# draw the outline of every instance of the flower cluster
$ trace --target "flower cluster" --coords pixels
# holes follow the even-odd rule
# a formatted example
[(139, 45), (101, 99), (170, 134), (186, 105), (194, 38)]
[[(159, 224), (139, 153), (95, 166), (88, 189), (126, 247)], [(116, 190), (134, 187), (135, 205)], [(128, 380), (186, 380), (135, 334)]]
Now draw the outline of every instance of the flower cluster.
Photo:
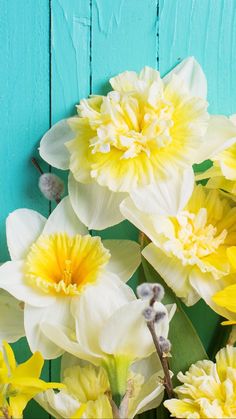
[[(184, 342), (184, 332), (181, 321), (186, 321), (179, 300), (190, 307), (201, 298), (215, 311), (226, 318), (227, 325), (236, 322), (236, 118), (208, 114), (206, 78), (199, 64), (192, 56), (182, 62), (162, 79), (158, 71), (145, 67), (139, 74), (129, 70), (110, 79), (112, 90), (105, 96), (94, 95), (79, 102), (77, 116), (58, 122), (41, 139), (39, 151), (42, 158), (57, 169), (69, 170), (68, 196), (62, 198), (66, 187), (59, 177), (51, 173), (43, 173), (35, 159), (31, 160), (40, 173), (39, 187), (44, 197), (58, 204), (47, 219), (38, 212), (26, 208), (13, 211), (6, 220), (6, 233), (10, 259), (0, 267), (0, 346), (0, 418), (20, 418), (29, 400), (33, 398), (51, 415), (56, 418), (111, 419), (133, 418), (138, 414), (159, 406), (164, 398), (164, 406), (177, 418), (234, 418), (236, 413), (236, 350), (231, 346), (221, 349), (216, 356), (216, 364), (209, 360), (200, 361), (192, 365), (191, 347), (184, 363), (190, 369), (184, 374), (180, 372), (176, 351)], [(119, 223), (126, 218), (140, 230), (140, 244), (132, 240), (102, 239), (96, 232)], [(44, 359), (52, 360), (61, 356), (61, 383), (46, 383), (39, 378)], [(15, 342), (25, 335), (33, 356), (23, 364), (17, 365), (12, 349), (7, 342)], [(144, 277), (137, 288), (137, 296), (128, 282), (143, 261), (152, 271), (153, 277), (146, 282)], [(194, 174), (193, 165), (211, 159), (211, 168)], [(175, 372), (182, 385), (173, 390), (172, 377)], [(191, 329), (193, 339), (198, 339), (195, 330)]]

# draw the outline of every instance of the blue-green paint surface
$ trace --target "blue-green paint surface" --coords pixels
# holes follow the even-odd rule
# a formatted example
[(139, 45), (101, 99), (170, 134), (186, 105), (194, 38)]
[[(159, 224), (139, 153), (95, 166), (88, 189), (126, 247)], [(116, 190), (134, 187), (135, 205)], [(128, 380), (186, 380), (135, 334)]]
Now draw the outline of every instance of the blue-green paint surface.
[[(40, 195), (37, 188), (38, 175), (30, 163), (30, 156), (35, 155), (39, 139), (52, 123), (75, 113), (75, 104), (90, 93), (106, 93), (109, 89), (108, 79), (117, 73), (128, 69), (140, 70), (145, 64), (159, 69), (163, 75), (180, 60), (189, 55), (194, 55), (202, 65), (208, 79), (210, 108), (210, 112), (230, 114), (236, 112), (236, 0), (0, 0), (0, 32), (1, 54), (0, 79), (1, 128), (0, 155), (1, 160), (0, 169), (0, 262), (8, 259), (5, 237), (5, 219), (8, 213), (16, 208), (23, 207), (32, 208), (41, 212), (46, 216), (49, 212), (49, 205)], [(202, 302), (201, 304), (187, 310), (206, 346), (210, 346), (218, 319)], [(137, 231), (125, 222), (103, 233), (103, 237), (131, 238), (137, 239)], [(26, 416), (35, 419), (49, 416), (31, 404), (27, 410)], [(16, 343), (18, 360), (23, 360), (29, 355), (25, 342)], [(44, 372), (44, 378), (57, 377), (53, 371), (59, 363), (52, 363), (51, 374), (48, 362)]]

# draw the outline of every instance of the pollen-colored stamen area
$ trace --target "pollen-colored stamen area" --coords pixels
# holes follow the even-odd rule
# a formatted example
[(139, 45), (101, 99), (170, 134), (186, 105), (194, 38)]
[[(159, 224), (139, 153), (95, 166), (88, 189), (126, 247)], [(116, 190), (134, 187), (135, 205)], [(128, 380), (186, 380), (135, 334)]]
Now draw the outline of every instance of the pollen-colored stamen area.
[(201, 208), (197, 214), (190, 213), (187, 211), (182, 212), (175, 220), (176, 239), (175, 242), (175, 252), (179, 253), (184, 260), (191, 262), (195, 258), (202, 258), (215, 252), (224, 242), (227, 235), (227, 230), (225, 229), (219, 233), (216, 227), (209, 223), (207, 217), (207, 208)]
[(46, 293), (66, 295), (73, 295), (80, 294), (85, 286), (89, 284), (95, 283), (110, 258), (110, 254), (108, 250), (103, 247), (100, 237), (91, 237), (90, 235), (82, 236), (78, 234), (72, 238), (65, 233), (57, 233), (49, 235), (41, 235), (37, 241), (32, 245), (25, 262), (25, 279), (27, 283), (34, 287), (39, 288)]

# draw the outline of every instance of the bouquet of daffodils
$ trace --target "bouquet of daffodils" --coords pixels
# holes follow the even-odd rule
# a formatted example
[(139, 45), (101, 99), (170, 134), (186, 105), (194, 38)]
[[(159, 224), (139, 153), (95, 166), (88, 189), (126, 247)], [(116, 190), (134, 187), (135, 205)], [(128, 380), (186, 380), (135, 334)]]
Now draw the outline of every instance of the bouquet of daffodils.
[[(39, 149), (40, 157), (54, 168), (69, 171), (68, 196), (64, 196), (64, 182), (53, 173), (43, 173), (35, 158), (32, 163), (40, 170), (39, 186), (44, 196), (55, 204), (48, 219), (36, 211), (24, 208), (15, 210), (6, 219), (7, 243), (11, 260), (0, 266), (0, 418), (21, 418), (28, 402), (33, 398), (54, 418), (110, 419), (133, 418), (146, 411), (145, 418), (151, 418), (150, 410), (156, 409), (156, 418), (236, 418), (236, 354), (234, 325), (236, 321), (236, 118), (208, 114), (206, 78), (199, 64), (191, 57), (183, 61), (162, 79), (156, 70), (146, 67), (139, 73), (127, 71), (109, 80), (112, 90), (105, 96), (92, 95), (77, 106), (78, 115), (58, 122), (42, 138)], [(183, 307), (197, 304), (201, 299), (222, 318), (225, 336), (214, 350), (216, 356), (209, 358)], [(139, 230), (139, 241), (105, 239), (102, 231), (127, 219)], [(45, 360), (60, 358), (61, 383), (46, 383), (39, 377)], [(10, 343), (16, 341), (25, 336), (33, 355), (25, 363), (17, 364)], [(128, 282), (137, 270), (135, 287)]]

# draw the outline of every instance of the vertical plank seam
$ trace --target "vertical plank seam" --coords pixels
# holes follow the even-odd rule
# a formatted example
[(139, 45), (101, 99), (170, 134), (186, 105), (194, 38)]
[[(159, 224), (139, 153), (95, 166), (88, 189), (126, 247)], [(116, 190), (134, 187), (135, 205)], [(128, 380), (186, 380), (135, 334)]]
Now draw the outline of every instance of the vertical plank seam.
[(156, 32), (156, 65), (158, 71), (159, 69), (159, 18), (160, 4), (159, 0), (156, 0)]
[[(92, 12), (93, 14), (92, 0), (87, 0), (89, 1), (90, 17), (89, 38), (89, 69), (90, 73), (89, 82), (89, 93), (91, 96), (92, 92), (92, 86), (93, 82), (92, 75)], [(89, 235), (90, 233), (92, 237), (93, 235), (93, 230), (89, 230)]]
[(90, 39), (89, 40), (89, 67), (90, 71), (89, 86), (89, 93), (92, 94), (92, 0), (89, 0), (90, 16), (90, 20), (89, 35)]

